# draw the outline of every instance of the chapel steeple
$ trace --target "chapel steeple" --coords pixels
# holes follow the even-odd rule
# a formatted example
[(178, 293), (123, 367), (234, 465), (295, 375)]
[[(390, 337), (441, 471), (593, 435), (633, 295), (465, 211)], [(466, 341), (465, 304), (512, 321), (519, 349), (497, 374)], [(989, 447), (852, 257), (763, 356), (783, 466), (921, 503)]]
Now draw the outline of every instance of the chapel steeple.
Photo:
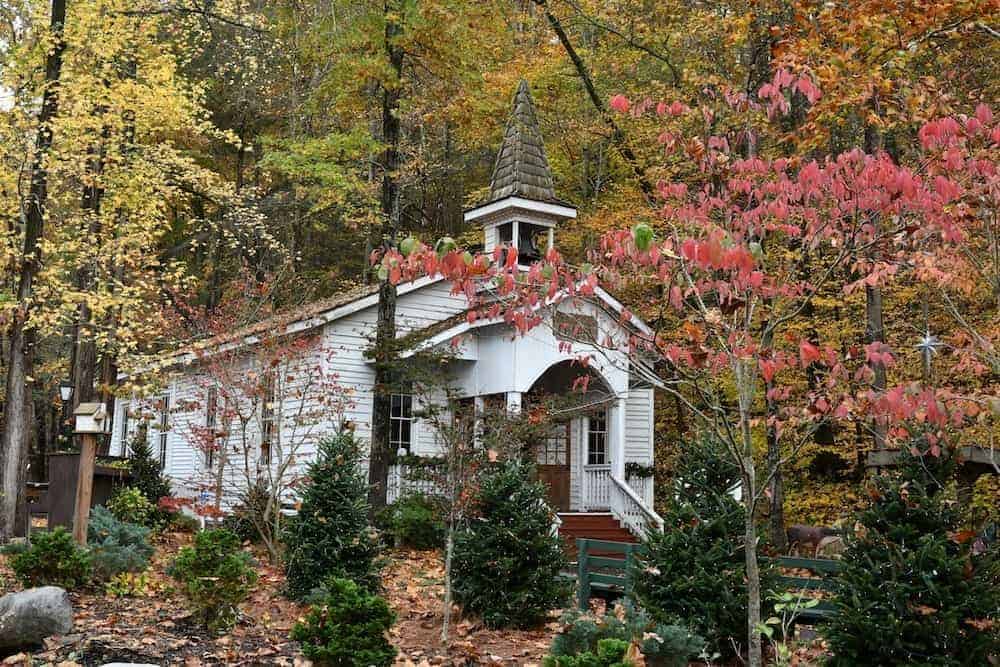
[(522, 79), (515, 93), (511, 113), (506, 125), (503, 140), (495, 161), (488, 200), (465, 212), (465, 221), (480, 221), (484, 228), (484, 248), (488, 253), (498, 245), (509, 245), (517, 247), (520, 262), (529, 262), (540, 258), (553, 242), (555, 227), (561, 220), (576, 218), (576, 209), (558, 199), (555, 194), (553, 177), (545, 153), (544, 143), (527, 81)]

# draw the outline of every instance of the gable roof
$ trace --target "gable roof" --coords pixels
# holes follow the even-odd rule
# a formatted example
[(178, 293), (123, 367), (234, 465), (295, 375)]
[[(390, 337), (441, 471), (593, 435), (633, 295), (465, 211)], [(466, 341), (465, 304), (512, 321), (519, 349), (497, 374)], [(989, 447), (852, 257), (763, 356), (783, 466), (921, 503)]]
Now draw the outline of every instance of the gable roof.
[(554, 189), (553, 177), (545, 153), (544, 144), (527, 81), (522, 78), (514, 95), (512, 111), (506, 126), (502, 143), (497, 155), (491, 180), (489, 198), (484, 204), (515, 196), (543, 202), (558, 202)]

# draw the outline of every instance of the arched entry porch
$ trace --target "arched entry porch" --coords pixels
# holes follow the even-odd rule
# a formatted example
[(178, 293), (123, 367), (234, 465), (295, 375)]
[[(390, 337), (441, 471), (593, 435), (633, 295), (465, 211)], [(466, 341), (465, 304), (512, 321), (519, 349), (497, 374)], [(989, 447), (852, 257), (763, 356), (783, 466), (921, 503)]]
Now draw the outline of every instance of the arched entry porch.
[(606, 511), (610, 508), (611, 477), (614, 459), (621, 457), (621, 431), (614, 428), (614, 419), (620, 400), (608, 383), (595, 369), (567, 359), (552, 365), (541, 374), (521, 398), (523, 410), (543, 410), (546, 419), (552, 420), (552, 427), (547, 437), (536, 443), (534, 454), (540, 479), (548, 488), (550, 503), (561, 512)]

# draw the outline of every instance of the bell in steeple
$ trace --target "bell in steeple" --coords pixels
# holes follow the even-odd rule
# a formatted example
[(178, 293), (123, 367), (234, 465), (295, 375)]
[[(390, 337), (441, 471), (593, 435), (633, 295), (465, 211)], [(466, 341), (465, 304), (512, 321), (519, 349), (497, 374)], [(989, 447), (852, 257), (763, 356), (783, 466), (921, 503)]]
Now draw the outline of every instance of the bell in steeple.
[(554, 242), (554, 227), (561, 221), (576, 218), (576, 208), (556, 198), (551, 171), (545, 155), (544, 144), (527, 82), (522, 79), (514, 96), (512, 112), (507, 122), (502, 143), (494, 166), (488, 200), (465, 212), (465, 221), (479, 221), (484, 227), (484, 248), (488, 253), (501, 244), (518, 248), (519, 263), (527, 263), (539, 259)]

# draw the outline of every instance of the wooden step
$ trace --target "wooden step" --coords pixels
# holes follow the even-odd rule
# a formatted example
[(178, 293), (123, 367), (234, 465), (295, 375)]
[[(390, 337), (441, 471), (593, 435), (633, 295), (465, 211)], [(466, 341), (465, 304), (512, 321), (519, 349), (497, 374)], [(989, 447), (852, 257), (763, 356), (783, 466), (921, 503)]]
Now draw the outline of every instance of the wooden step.
[(585, 514), (559, 514), (562, 523), (558, 532), (571, 554), (575, 553), (575, 541), (579, 538), (597, 539), (606, 541), (635, 543), (639, 541), (631, 532), (626, 529), (609, 513), (589, 513)]

